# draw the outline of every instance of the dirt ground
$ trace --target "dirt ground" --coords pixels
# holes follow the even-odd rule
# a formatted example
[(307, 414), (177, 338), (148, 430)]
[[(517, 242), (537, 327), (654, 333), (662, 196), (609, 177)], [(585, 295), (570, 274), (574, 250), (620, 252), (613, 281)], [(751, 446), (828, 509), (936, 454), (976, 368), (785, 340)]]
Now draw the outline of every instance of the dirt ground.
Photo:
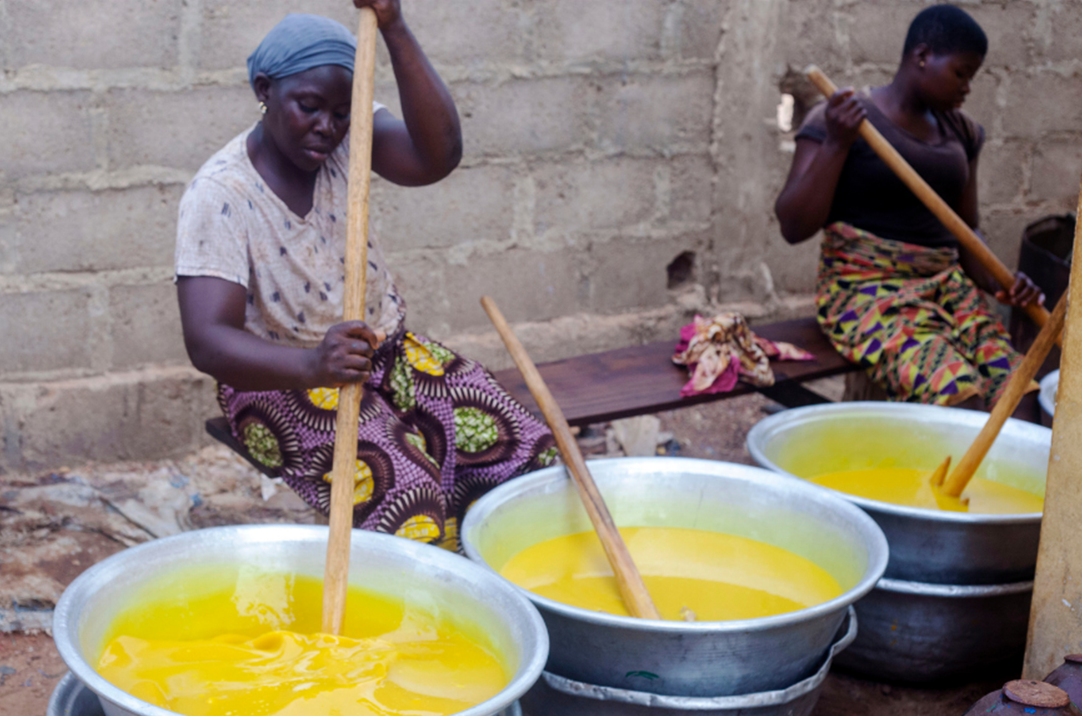
[[(40, 475), (9, 475), (0, 477), (0, 714), (18, 716), (44, 715), (51, 692), (66, 670), (47, 632), (53, 606), (66, 585), (90, 565), (132, 544), (190, 529), (235, 523), (314, 523), (321, 519), (289, 490), (268, 480), (224, 448), (211, 447), (182, 460), (114, 465), (92, 465)], [(778, 406), (757, 393), (729, 400), (657, 415), (658, 420), (633, 422), (630, 427), (657, 453), (752, 463), (743, 442), (749, 428)], [(982, 695), (997, 688), (1013, 674), (990, 674), (978, 682), (933, 688), (877, 684), (837, 673), (828, 677), (815, 716), (927, 716), (962, 713)], [(628, 440), (628, 425), (599, 425), (583, 431), (579, 438), (584, 451), (594, 457), (623, 454), (621, 439)], [(809, 386), (830, 398), (840, 397), (841, 381), (829, 380)]]

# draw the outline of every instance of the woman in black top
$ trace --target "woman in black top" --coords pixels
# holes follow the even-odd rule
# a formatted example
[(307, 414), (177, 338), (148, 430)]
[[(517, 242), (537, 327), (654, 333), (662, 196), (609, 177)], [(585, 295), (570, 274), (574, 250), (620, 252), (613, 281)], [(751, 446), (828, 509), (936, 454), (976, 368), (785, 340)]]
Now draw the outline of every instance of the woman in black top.
[(847, 87), (813, 109), (799, 129), (791, 172), (775, 206), (784, 238), (795, 245), (824, 230), (817, 291), (818, 321), (839, 352), (866, 369), (892, 400), (990, 408), (1022, 357), (1011, 347), (1006, 331), (978, 291), (978, 285), (1004, 303), (1017, 306), (1044, 300), (1036, 286), (1021, 272), (1013, 286), (1004, 291), (858, 135), (859, 123), (868, 119), (930, 185), (972, 228), (978, 227), (977, 162), (984, 139), (983, 129), (960, 109), (987, 51), (987, 36), (967, 13), (950, 5), (936, 5), (919, 12), (909, 28), (899, 68), (891, 84), (859, 94)]

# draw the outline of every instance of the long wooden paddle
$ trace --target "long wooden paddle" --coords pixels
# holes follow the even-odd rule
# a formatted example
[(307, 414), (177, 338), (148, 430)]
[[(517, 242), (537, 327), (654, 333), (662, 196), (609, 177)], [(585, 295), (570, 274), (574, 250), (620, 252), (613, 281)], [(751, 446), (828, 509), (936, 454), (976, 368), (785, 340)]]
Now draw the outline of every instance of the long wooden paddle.
[(1043, 327), (1021, 363), (1011, 376), (1008, 383), (985, 424), (963, 457), (939, 489), (943, 494), (955, 498), (960, 497), (966, 486), (980, 465), (1005, 423), (1017, 407), (1027, 388), (1046, 358), (1057, 336), (1061, 334), (1066, 313), (1068, 292), (1065, 291), (1052, 312), (1050, 319)]
[(493, 300), (486, 296), (481, 299), (481, 303), (507, 348), (553, 433), (554, 437), (615, 575), (621, 595), (630, 614), (635, 617), (647, 619), (662, 619), (594, 481), (563, 414), (533, 362)]
[[(1009, 290), (1015, 282), (1016, 276), (998, 258), (963, 219), (941, 198), (866, 118), (859, 127), (861, 136), (887, 165), (944, 225), (995, 279), (1005, 289)], [(837, 87), (816, 65), (810, 65), (804, 70), (809, 79), (823, 95), (829, 98), (837, 91)], [(1038, 326), (1045, 326), (1051, 314), (1040, 304), (1035, 302), (1023, 307), (1026, 312)], [(1055, 339), (1059, 344), (1061, 339), (1058, 334)]]
[[(349, 160), (347, 234), (345, 257), (344, 321), (363, 320), (366, 290), (369, 199), (373, 129), (373, 111), (375, 59), (378, 28), (376, 15), (371, 8), (361, 8), (351, 98), (350, 156)], [(356, 471), (359, 414), (363, 388), (360, 383), (350, 383), (340, 389), (336, 420), (336, 433), (333, 460), (328, 544), (323, 589), (322, 632), (335, 635), (340, 632), (346, 604), (353, 509), (354, 480)]]

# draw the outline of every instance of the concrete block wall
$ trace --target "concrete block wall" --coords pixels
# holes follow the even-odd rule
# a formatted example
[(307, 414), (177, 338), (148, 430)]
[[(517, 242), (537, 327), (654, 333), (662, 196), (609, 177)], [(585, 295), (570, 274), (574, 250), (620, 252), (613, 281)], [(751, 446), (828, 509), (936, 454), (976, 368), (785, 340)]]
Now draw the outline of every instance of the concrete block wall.
[[(810, 312), (816, 242), (790, 248), (779, 237), (771, 209), (791, 158), (791, 136), (780, 132), (775, 118), (781, 90), (806, 63), (816, 61), (840, 83), (882, 83), (891, 76), (908, 21), (925, 3), (906, 0), (476, 0), (402, 0), (407, 19), (451, 89), (463, 119), (466, 152), (461, 169), (437, 186), (409, 190), (376, 181), (372, 217), (411, 308), (410, 326), (499, 367), (508, 364), (477, 303), (482, 292), (495, 296), (538, 360), (669, 337), (692, 312), (733, 307), (758, 320)], [(316, 12), (355, 25), (355, 11), (347, 0), (0, 0), (0, 290), (0, 473), (92, 461), (175, 456), (202, 444), (201, 420), (214, 414), (213, 381), (190, 368), (182, 345), (171, 277), (176, 205), (188, 179), (209, 155), (259, 117), (245, 77), (244, 59), (273, 24), (289, 11)], [(1014, 263), (1021, 227), (1036, 217), (1073, 208), (1082, 164), (1082, 144), (1075, 118), (1080, 105), (1079, 0), (968, 1), (964, 5), (986, 26), (993, 46), (968, 108), (988, 130), (981, 185), (984, 228), (1003, 260)], [(381, 51), (376, 98), (397, 109), (392, 73)]]

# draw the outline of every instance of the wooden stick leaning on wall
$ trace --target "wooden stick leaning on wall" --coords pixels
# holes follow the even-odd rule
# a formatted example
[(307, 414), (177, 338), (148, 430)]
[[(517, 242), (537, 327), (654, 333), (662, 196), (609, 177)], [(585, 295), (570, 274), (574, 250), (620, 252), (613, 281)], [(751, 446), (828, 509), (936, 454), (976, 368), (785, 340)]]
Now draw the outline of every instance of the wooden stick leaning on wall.
[[(973, 230), (927, 183), (866, 118), (859, 127), (861, 136), (888, 166), (978, 261), (981, 265), (985, 267), (1002, 287), (1009, 290), (1015, 282), (1016, 276), (998, 258)], [(837, 91), (838, 87), (813, 64), (804, 70), (809, 79), (823, 95), (829, 98)], [(1031, 303), (1023, 308), (1038, 326), (1044, 326), (1049, 319), (1050, 313), (1038, 303)], [(1061, 336), (1056, 336), (1056, 342), (1061, 345)]]
[[(1061, 664), (1064, 656), (1079, 651), (1078, 646), (1082, 641), (1082, 622), (1079, 618), (1079, 576), (1082, 572), (1082, 542), (1079, 538), (1079, 525), (1082, 512), (1082, 405), (1082, 260), (1072, 262), (1070, 283), (1066, 293), (1070, 295), (1064, 331), (1064, 340), (1046, 483), (1046, 488), (1023, 674), (1024, 679), (1041, 679)], [(1076, 223), (1074, 248), (1082, 247), (1082, 221)], [(1082, 216), (1082, 188), (1080, 188), (1078, 211)]]
[(533, 362), (493, 300), (486, 296), (481, 299), (482, 305), (507, 348), (552, 431), (557, 444), (616, 577), (619, 589), (629, 613), (635, 617), (647, 619), (661, 619), (644, 583), (592, 477), (564, 416)]
[(1047, 356), (1055, 342), (1055, 338), (1061, 334), (1067, 309), (1068, 293), (1064, 292), (1052, 313), (1049, 322), (1043, 327), (1018, 368), (1013, 372), (1003, 393), (977, 437), (941, 487), (943, 493), (952, 497), (959, 497), (982, 462), (1008, 418), (1012, 415)]
[[(375, 58), (378, 28), (376, 15), (371, 8), (362, 8), (360, 16), (351, 99), (351, 118), (346, 255), (343, 321), (363, 320), (366, 290), (369, 199), (373, 129), (373, 111)], [(333, 461), (328, 546), (323, 587), (322, 632), (335, 635), (339, 634), (344, 617), (348, 583), (349, 557), (354, 504), (353, 500), (360, 404), (364, 387), (359, 383), (351, 383), (340, 389), (336, 420), (336, 433)]]

